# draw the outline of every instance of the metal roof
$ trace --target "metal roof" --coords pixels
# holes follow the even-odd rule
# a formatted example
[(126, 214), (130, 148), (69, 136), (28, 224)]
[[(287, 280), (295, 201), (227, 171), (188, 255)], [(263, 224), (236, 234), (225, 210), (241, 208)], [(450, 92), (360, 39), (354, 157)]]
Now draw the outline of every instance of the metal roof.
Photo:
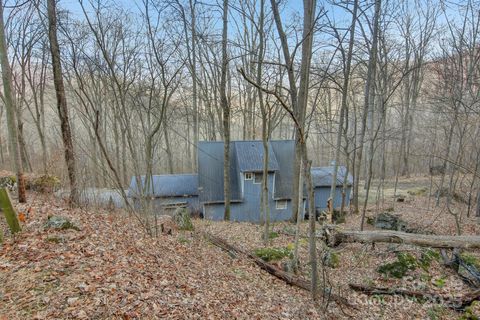
[[(312, 167), (311, 171), (313, 186), (316, 187), (331, 187), (333, 175), (334, 167), (332, 166), (328, 166), (326, 167)], [(346, 166), (338, 166), (337, 179), (337, 186), (342, 186), (346, 171)], [(353, 181), (353, 178), (349, 172), (347, 179), (347, 185), (352, 185)]]
[(271, 141), (270, 143), (275, 154), (279, 167), (279, 169), (275, 176), (274, 195), (275, 199), (291, 199), (293, 195), (293, 185), (295, 150), (295, 140), (279, 140), (277, 141)]
[[(239, 170), (242, 172), (256, 172), (263, 171), (264, 152), (263, 145), (263, 141), (236, 141), (231, 144), (235, 146)], [(269, 144), (268, 171), (275, 171), (279, 170), (279, 166), (274, 152), (272, 150), (271, 144)]]
[[(202, 142), (198, 142), (198, 148), (197, 152), (198, 160), (198, 174), (199, 197), (200, 202), (209, 202), (207, 203), (217, 202), (221, 203), (224, 199), (224, 142), (210, 142), (204, 141)], [(237, 159), (234, 144), (230, 144), (230, 190), (232, 201), (241, 201), (241, 189), (237, 169)]]
[[(199, 197), (200, 202), (214, 203), (222, 203), (224, 200), (223, 183), (223, 150), (224, 146), (223, 142), (212, 142), (204, 141), (198, 143)], [(263, 146), (262, 141), (232, 141), (230, 149), (230, 185), (232, 202), (242, 201), (240, 178), (240, 172), (259, 171), (263, 170)], [(278, 141), (270, 141), (269, 148), (269, 171), (275, 171), (275, 188), (274, 197), (277, 199), (290, 199), (292, 196), (292, 187), (295, 141), (291, 140), (280, 140)]]
[[(152, 175), (152, 186), (145, 195), (157, 197), (175, 197), (198, 196), (198, 174), (174, 174), (170, 175)], [(137, 177), (133, 175), (128, 192), (128, 197), (137, 197), (142, 194), (142, 189), (137, 187)], [(141, 188), (144, 188), (145, 184), (145, 175), (140, 176), (141, 184)]]

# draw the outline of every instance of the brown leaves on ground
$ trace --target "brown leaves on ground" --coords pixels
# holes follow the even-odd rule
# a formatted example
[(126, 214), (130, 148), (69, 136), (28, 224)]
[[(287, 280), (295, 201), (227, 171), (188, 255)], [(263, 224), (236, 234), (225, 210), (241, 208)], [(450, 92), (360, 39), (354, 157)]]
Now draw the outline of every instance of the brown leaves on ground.
[[(30, 207), (31, 214), (24, 224), (22, 233), (14, 241), (9, 236), (0, 249), (0, 318), (17, 319), (52, 319), (67, 318), (88, 319), (97, 318), (150, 319), (157, 318), (228, 319), (232, 318), (249, 319), (267, 319), (318, 318), (317, 310), (311, 308), (308, 294), (290, 286), (262, 271), (246, 258), (233, 258), (197, 235), (187, 232), (177, 232), (172, 235), (162, 235), (157, 238), (145, 236), (133, 219), (122, 213), (93, 212), (77, 209), (71, 210), (51, 200), (37, 196), (35, 201), (25, 206), (17, 206), (18, 210), (24, 212)], [(74, 223), (82, 226), (81, 231), (69, 230), (52, 231), (42, 228), (49, 215), (60, 215), (70, 218)]]

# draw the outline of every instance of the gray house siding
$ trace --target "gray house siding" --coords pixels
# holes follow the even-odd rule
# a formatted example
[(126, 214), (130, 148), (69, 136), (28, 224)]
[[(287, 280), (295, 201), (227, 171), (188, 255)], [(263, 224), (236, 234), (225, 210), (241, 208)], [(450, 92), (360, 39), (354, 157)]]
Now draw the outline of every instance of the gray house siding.
[[(171, 214), (179, 207), (185, 207), (191, 209), (193, 213), (201, 210), (198, 194), (198, 174), (178, 174), (174, 175), (153, 175), (151, 181), (151, 185), (148, 189), (144, 191), (145, 185), (145, 176), (136, 177), (132, 177), (130, 186), (128, 192), (128, 196), (132, 199), (134, 210), (143, 210), (141, 203), (142, 193), (146, 193), (142, 196), (148, 196), (153, 198), (153, 209), (155, 214)], [(140, 181), (140, 187), (136, 184)]]
[[(330, 196), (330, 192), (333, 176), (334, 166), (328, 166), (326, 167), (313, 167), (311, 172), (312, 174), (312, 182), (314, 187), (315, 207), (318, 210), (327, 210), (327, 202)], [(343, 184), (344, 179), (347, 172), (347, 168), (339, 165), (338, 170), (335, 194), (333, 206), (337, 208), (341, 207)], [(347, 183), (345, 205), (348, 206), (350, 202), (351, 187), (353, 182), (353, 177), (348, 172), (347, 179)]]
[[(153, 209), (155, 214), (172, 214), (174, 210), (178, 207), (182, 207), (189, 208), (193, 212), (197, 212), (201, 210), (201, 207), (199, 201), (198, 196), (189, 196), (187, 197), (177, 197), (155, 198), (153, 200)], [(133, 205), (135, 210), (142, 210), (140, 200), (141, 199), (135, 198), (133, 200)]]
[[(321, 210), (327, 210), (327, 202), (330, 196), (330, 187), (317, 187), (314, 189), (315, 205), (316, 209)], [(342, 187), (337, 187), (335, 191), (334, 204), (334, 208), (338, 208), (341, 206), (342, 196)], [(351, 187), (346, 188), (346, 194), (345, 205), (348, 206), (350, 199)]]
[[(244, 175), (240, 174), (239, 180), (240, 179), (243, 198), (242, 202), (235, 202), (231, 203), (231, 211), (230, 215), (231, 221), (238, 221), (261, 222), (262, 220), (260, 207), (261, 195), (261, 184), (255, 184), (253, 179), (251, 180), (245, 180)], [(285, 200), (287, 205), (285, 209), (276, 209), (276, 202), (273, 198), (274, 173), (272, 172), (268, 176), (269, 195), (270, 221), (283, 221), (291, 218), (292, 209), (290, 200)], [(224, 203), (206, 203), (203, 205), (204, 217), (211, 220), (223, 220), (224, 214)]]

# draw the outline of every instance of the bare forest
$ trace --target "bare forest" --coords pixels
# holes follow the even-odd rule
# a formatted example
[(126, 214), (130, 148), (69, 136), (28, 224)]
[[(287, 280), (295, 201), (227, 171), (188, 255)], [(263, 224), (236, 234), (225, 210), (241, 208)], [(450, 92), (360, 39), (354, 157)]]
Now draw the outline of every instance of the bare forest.
[[(302, 0), (0, 0), (0, 204), (6, 218), (0, 217), (0, 319), (103, 318), (138, 319), (169, 318), (358, 319), (476, 319), (480, 318), (480, 181), (480, 2), (476, 0)], [(212, 221), (205, 212), (159, 212), (152, 192), (156, 175), (199, 174), (201, 142), (222, 141), (222, 221)], [(236, 222), (233, 166), (236, 141), (259, 141), (262, 165), (259, 171), (259, 223)], [(291, 187), (291, 214), (286, 221), (276, 221), (269, 198), (275, 191), (268, 179), (274, 155), (271, 141), (294, 140), (291, 177), (281, 182)], [(317, 213), (314, 167), (331, 167), (326, 209)], [(142, 186), (137, 202), (132, 201), (131, 185)], [(91, 198), (103, 194), (105, 199), (96, 202)], [(342, 202), (333, 204), (337, 193)]]

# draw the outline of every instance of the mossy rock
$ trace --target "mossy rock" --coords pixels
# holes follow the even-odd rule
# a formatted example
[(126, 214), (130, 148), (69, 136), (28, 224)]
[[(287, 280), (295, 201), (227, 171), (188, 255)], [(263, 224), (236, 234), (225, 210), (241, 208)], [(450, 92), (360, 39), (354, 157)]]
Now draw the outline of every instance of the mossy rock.
[(173, 215), (173, 219), (176, 224), (177, 225), (179, 230), (192, 231), (193, 231), (194, 227), (191, 219), (190, 212), (187, 208), (179, 208), (177, 209), (176, 209)]
[(387, 230), (402, 231), (407, 231), (408, 227), (407, 228), (407, 223), (401, 219), (398, 215), (396, 215), (386, 212), (382, 213), (380, 213), (375, 219), (375, 220), (374, 224), (376, 228), (381, 229)]
[(45, 174), (34, 178), (31, 182), (30, 180), (29, 186), (32, 190), (44, 193), (57, 191), (60, 187), (61, 186), (61, 182), (59, 178), (53, 175)]
[(16, 188), (16, 181), (17, 183), (16, 176), (11, 175), (13, 176), (6, 176), (0, 177), (0, 188), (8, 188), (6, 189), (12, 190)]
[(50, 216), (44, 226), (45, 229), (65, 230), (70, 229), (71, 229), (79, 231), (81, 229), (73, 223), (67, 218), (62, 216)]
[(293, 252), (289, 248), (283, 247), (284, 248), (276, 247), (268, 247), (264, 248), (259, 248), (254, 250), (254, 254), (263, 260), (267, 262), (280, 260), (286, 257), (293, 258)]
[(381, 266), (377, 269), (378, 272), (387, 276), (397, 278), (403, 278), (408, 272), (416, 269), (418, 265), (418, 261), (412, 254), (399, 252), (397, 255), (397, 261), (390, 263), (385, 264)]
[(428, 190), (428, 188), (426, 187), (418, 187), (416, 188), (410, 189), (406, 192), (410, 195), (415, 196), (420, 196), (425, 195)]
[(480, 318), (480, 314), (478, 311), (480, 302), (478, 301), (474, 301), (471, 305), (465, 308), (465, 311), (464, 314), (458, 319), (463, 320), (479, 320)]

